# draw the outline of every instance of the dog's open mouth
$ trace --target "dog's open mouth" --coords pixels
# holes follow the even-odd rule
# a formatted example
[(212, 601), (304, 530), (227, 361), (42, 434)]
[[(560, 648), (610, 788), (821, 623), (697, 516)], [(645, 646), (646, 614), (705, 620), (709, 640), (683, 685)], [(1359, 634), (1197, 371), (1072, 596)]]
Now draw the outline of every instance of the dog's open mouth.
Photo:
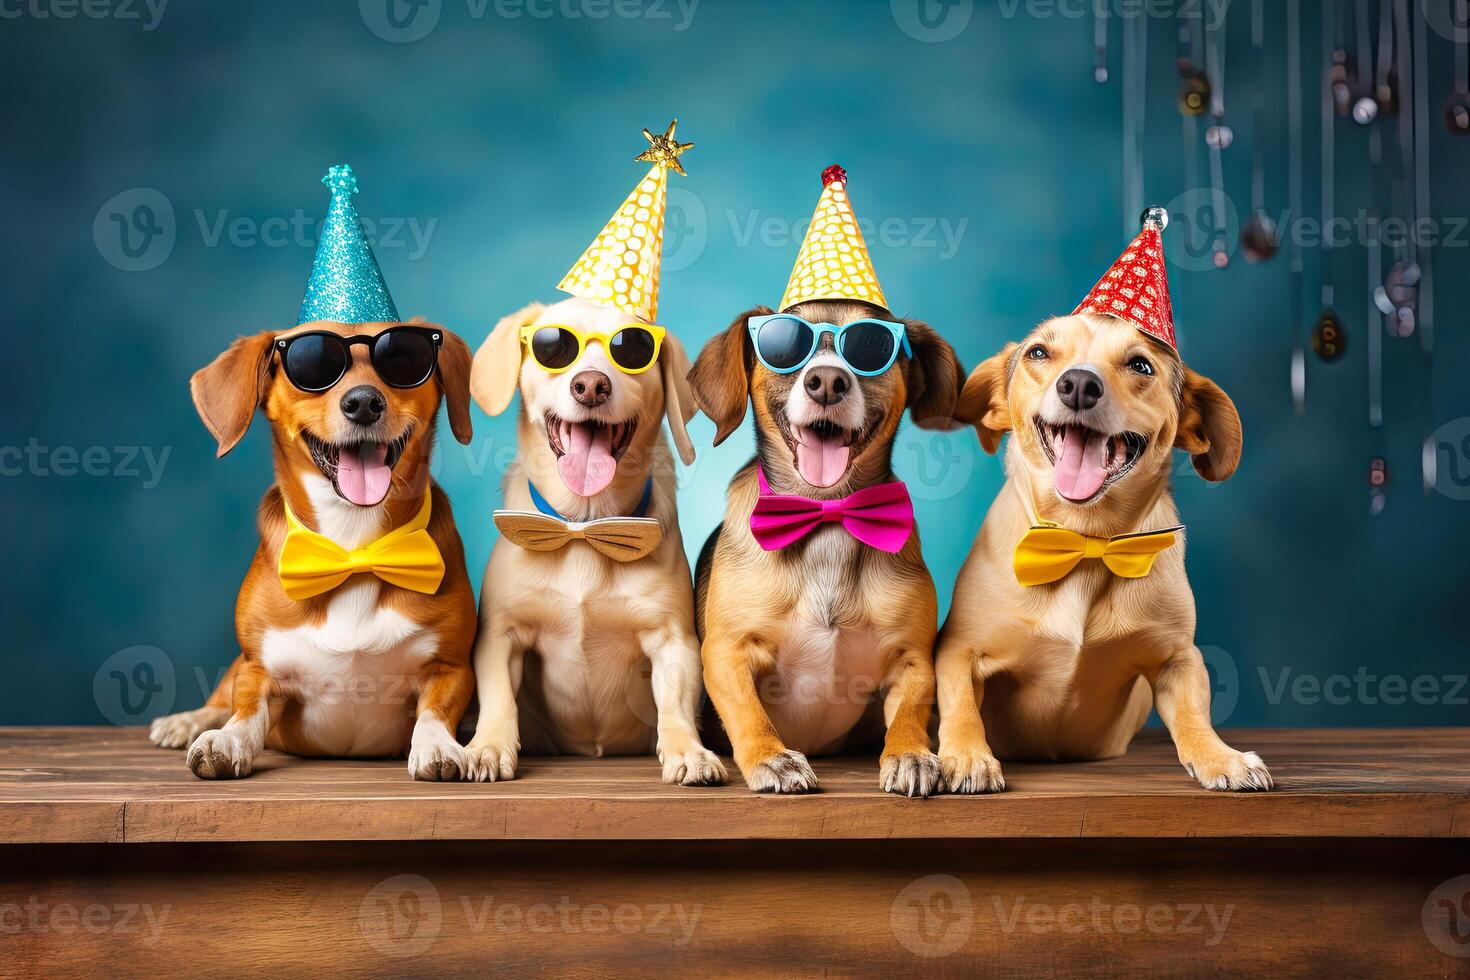
[(412, 431), (412, 426), (391, 442), (366, 441), (340, 444), (329, 443), (307, 432), (302, 432), (313, 460), (320, 470), (332, 483), (339, 496), (358, 506), (372, 506), (382, 502), (391, 487), (393, 468), (401, 457)]
[(566, 487), (578, 496), (592, 497), (606, 489), (616, 475), (618, 461), (630, 445), (636, 425), (635, 421), (612, 423), (597, 421), (572, 422), (547, 413), (545, 423), (550, 447), (557, 456), (558, 471)]
[(806, 425), (784, 425), (783, 429), (796, 461), (797, 468), (803, 480), (814, 487), (827, 488), (837, 484), (846, 473), (860, 446), (860, 433), (827, 420), (820, 420)]
[(1038, 418), (1036, 424), (1043, 451), (1053, 466), (1056, 492), (1066, 500), (1076, 503), (1086, 503), (1098, 498), (1115, 482), (1131, 469), (1141, 456), (1147, 444), (1147, 438), (1133, 431), (1109, 435), (1076, 424), (1060, 425), (1048, 423)]

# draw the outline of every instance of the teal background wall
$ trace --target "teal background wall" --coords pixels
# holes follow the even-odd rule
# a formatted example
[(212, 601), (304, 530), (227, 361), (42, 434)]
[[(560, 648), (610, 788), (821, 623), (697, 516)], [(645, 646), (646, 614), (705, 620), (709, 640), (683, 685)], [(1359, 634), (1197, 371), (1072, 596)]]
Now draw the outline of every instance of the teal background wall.
[[(198, 702), (233, 654), (232, 604), (256, 541), (252, 517), (271, 470), (263, 425), (221, 462), (189, 402), (186, 379), (239, 334), (293, 324), (328, 197), (318, 180), (329, 164), (350, 161), (361, 179), (360, 210), (378, 223), (378, 257), (403, 315), (426, 315), (479, 344), (497, 317), (530, 301), (556, 298), (555, 284), (640, 175), (641, 130), (680, 117), (679, 136), (696, 141), (672, 195), (661, 316), (694, 349), (752, 303), (778, 301), (827, 163), (844, 163), (881, 280), (897, 311), (928, 319), (953, 342), (967, 368), (1079, 299), (1125, 244), (1118, 21), (1112, 25), (1112, 82), (1092, 81), (1092, 23), (1066, 2), (675, 0), (390, 0), (335, 3), (270, 2), (113, 5), (97, 18), (53, 0), (1, 8), (0, 278), (9, 393), (0, 420), (4, 540), (0, 723), (131, 723)], [(1218, 674), (1217, 718), (1254, 725), (1452, 724), (1468, 722), (1466, 609), (1470, 569), (1470, 338), (1466, 337), (1470, 139), (1452, 140), (1439, 121), (1452, 65), (1448, 38), (1430, 30), (1434, 209), (1447, 241), (1436, 253), (1436, 347), (1431, 365), (1417, 340), (1385, 339), (1385, 427), (1367, 425), (1365, 239), (1337, 252), (1338, 305), (1350, 331), (1348, 355), (1333, 366), (1309, 360), (1308, 413), (1293, 414), (1287, 374), (1295, 317), (1286, 259), (1207, 272), (1184, 252), (1170, 269), (1181, 343), (1190, 365), (1218, 380), (1239, 405), (1248, 438), (1236, 479), (1210, 488), (1181, 463), (1175, 489), (1190, 530), (1188, 565), (1199, 605), (1199, 638)], [(905, 428), (895, 460), (917, 495), (924, 548), (944, 601), (1002, 472), (967, 433), (933, 437)], [(1237, 209), (1248, 207), (1251, 139), (1268, 140), (1268, 207), (1286, 209), (1284, 4), (1268, 2), (1269, 65), (1252, 65), (1245, 0), (1229, 8), (1229, 109), (1239, 137), (1224, 159), (1227, 188)], [(475, 411), (476, 440), (466, 449), (442, 432), (437, 474), (452, 496), (476, 581), (491, 546), (500, 474), (514, 449), (513, 422)], [(1199, 201), (1186, 179), (1173, 69), (1175, 21), (1150, 18), (1145, 183), (1148, 202)], [(691, 554), (719, 519), (727, 480), (749, 455), (749, 430), (712, 452), (708, 421), (693, 426), (701, 457), (682, 477), (681, 520)], [(1340, 211), (1368, 207), (1366, 131), (1339, 123)], [(1386, 512), (1369, 517), (1367, 470), (1378, 452), (1391, 469)], [(1438, 491), (1420, 488), (1420, 445), (1431, 432), (1441, 464)], [(1317, 4), (1306, 3), (1306, 67), (1320, 65)], [(1306, 164), (1308, 212), (1315, 216), (1320, 186), (1315, 149)], [(1318, 143), (1316, 84), (1307, 92), (1308, 147)], [(1249, 132), (1252, 93), (1266, 101), (1265, 133)]]

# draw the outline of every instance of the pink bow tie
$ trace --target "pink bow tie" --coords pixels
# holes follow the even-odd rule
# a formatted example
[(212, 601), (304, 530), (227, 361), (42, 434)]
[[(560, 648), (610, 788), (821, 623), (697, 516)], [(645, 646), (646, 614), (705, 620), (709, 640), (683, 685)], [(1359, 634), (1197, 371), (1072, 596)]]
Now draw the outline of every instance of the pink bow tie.
[(773, 494), (758, 463), (759, 497), (750, 520), (752, 534), (763, 549), (769, 551), (779, 550), (802, 538), (824, 523), (840, 523), (855, 539), (890, 554), (900, 551), (912, 532), (914, 525), (913, 506), (905, 484), (900, 481), (881, 484), (860, 490), (845, 498), (834, 500), (818, 500), (800, 496)]

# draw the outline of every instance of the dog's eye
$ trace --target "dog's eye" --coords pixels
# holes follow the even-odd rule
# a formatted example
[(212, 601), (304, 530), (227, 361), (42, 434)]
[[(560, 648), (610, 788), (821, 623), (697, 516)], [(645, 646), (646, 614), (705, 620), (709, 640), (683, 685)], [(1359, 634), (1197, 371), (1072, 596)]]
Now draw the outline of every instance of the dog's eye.
[(1151, 362), (1143, 356), (1136, 356), (1128, 362), (1129, 369), (1141, 375), (1152, 376), (1154, 373), (1154, 368)]
[(1050, 355), (1048, 349), (1044, 346), (1039, 344), (1032, 347), (1026, 352), (1026, 358), (1039, 361), (1048, 359)]

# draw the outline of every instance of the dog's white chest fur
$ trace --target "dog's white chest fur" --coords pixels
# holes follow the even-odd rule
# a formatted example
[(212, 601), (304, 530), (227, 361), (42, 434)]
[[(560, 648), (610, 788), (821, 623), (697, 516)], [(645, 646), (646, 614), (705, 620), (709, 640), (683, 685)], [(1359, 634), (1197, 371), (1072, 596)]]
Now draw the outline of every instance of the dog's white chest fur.
[[(372, 575), (361, 574), (331, 592), (325, 617), (317, 624), (265, 632), (259, 652), (264, 667), (295, 703), (287, 710), (299, 712), (298, 728), (323, 754), (341, 756), (397, 756), (409, 745), (416, 705), (415, 683), (422, 667), (436, 652), (437, 636), (412, 620), (380, 603), (382, 583)], [(324, 534), (348, 549), (360, 547), (383, 532), (363, 507), (345, 511), (338, 501), (317, 496), (321, 488), (309, 487)]]
[(660, 615), (650, 608), (639, 579), (628, 566), (618, 567), (583, 544), (574, 544), (532, 566), (538, 572), (516, 589), (503, 592), (511, 608), (537, 609), (536, 615), (510, 618), (535, 626), (531, 647), (542, 663), (528, 667), (521, 691), (522, 732), (526, 751), (555, 751), (594, 756), (649, 753), (654, 745), (657, 716), (640, 633), (660, 627)]
[(761, 699), (784, 744), (808, 755), (834, 751), (863, 714), (882, 678), (882, 653), (877, 632), (869, 623), (852, 621), (848, 596), (855, 585), (852, 572), (858, 547), (864, 547), (838, 526), (818, 528), (807, 552), (805, 565), (808, 575), (798, 603), (777, 649), (775, 674), (761, 686)]

